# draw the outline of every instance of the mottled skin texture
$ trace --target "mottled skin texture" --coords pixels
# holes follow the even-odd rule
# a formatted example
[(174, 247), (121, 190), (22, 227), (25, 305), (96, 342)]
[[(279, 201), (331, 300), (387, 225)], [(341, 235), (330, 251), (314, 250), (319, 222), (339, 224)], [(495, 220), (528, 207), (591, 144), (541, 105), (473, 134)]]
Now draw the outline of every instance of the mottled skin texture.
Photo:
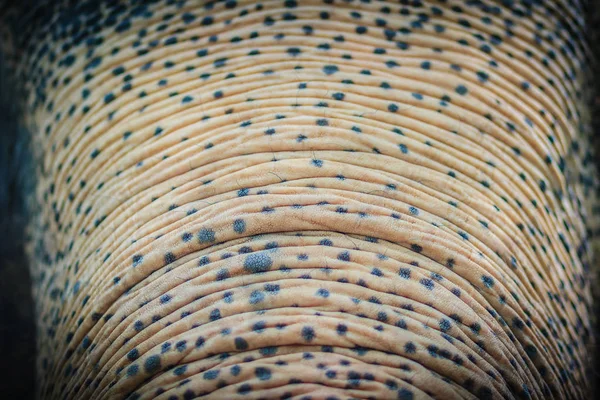
[(591, 68), (578, 2), (360, 1), (228, 1), (220, 2), (180, 1), (82, 3), (44, 8), (19, 26), (21, 40), (7, 35), (4, 42), (24, 98), (23, 122), (34, 136), (38, 172), (29, 247), (38, 317), (39, 393), (43, 398), (238, 399), (584, 398), (589, 387), (593, 256), (598, 224), (597, 177), (590, 159)]

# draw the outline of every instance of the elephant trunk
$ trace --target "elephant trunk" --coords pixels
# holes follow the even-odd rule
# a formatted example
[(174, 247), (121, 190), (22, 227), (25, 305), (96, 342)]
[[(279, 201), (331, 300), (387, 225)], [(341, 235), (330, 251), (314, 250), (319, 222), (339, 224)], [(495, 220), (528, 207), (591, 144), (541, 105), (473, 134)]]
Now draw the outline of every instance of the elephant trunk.
[[(594, 214), (596, 174), (589, 162), (589, 70), (579, 80), (563, 78), (587, 57), (574, 18), (556, 13), (560, 1), (533, 5), (530, 14), (513, 21), (521, 6), (417, 2), (407, 6), (390, 2), (240, 1), (157, 2), (135, 6), (105, 2), (52, 7), (30, 15), (26, 38), (40, 38), (17, 54), (16, 69), (29, 75), (19, 82), (28, 94), (24, 120), (39, 145), (38, 212), (31, 226), (30, 250), (38, 311), (40, 395), (49, 398), (196, 398), (402, 398), (582, 398), (587, 387), (585, 369), (589, 365), (591, 240), (599, 218)], [(563, 54), (547, 48), (560, 45), (531, 37), (550, 28), (534, 25), (541, 14), (556, 27), (567, 19), (573, 37)]]

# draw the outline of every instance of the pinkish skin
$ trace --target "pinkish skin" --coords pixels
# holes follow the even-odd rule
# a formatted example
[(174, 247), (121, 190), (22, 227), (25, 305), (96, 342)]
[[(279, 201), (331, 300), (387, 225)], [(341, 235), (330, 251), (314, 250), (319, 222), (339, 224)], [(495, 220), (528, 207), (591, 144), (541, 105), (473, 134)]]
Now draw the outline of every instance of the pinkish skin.
[[(597, 175), (591, 163), (591, 90), (588, 48), (577, 16), (582, 12), (561, 1), (534, 3), (527, 13), (520, 4), (449, 1), (228, 1), (220, 2), (191, 1), (117, 6), (104, 1), (43, 8), (26, 20), (7, 12), (4, 45), (23, 96), (23, 124), (30, 129), (38, 169), (29, 248), (37, 309), (39, 397), (47, 399), (340, 399), (585, 398), (590, 386), (592, 280), (598, 221)], [(565, 45), (565, 31), (546, 40), (560, 22), (568, 25), (572, 44)]]

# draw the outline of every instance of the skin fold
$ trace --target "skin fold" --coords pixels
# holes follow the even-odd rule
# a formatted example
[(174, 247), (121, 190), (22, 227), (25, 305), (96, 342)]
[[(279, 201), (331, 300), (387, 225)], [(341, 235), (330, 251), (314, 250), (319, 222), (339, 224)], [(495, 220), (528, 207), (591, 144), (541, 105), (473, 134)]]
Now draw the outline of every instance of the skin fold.
[(565, 1), (398, 1), (244, 0), (215, 2), (189, 1), (129, 1), (55, 2), (5, 13), (2, 39), (22, 104), (22, 124), (30, 131), (37, 189), (30, 197), (29, 252), (38, 329), (38, 397), (46, 399), (447, 399), (586, 398), (591, 384), (592, 302), (598, 222), (597, 174), (592, 161), (593, 61), (585, 36), (584, 5)]

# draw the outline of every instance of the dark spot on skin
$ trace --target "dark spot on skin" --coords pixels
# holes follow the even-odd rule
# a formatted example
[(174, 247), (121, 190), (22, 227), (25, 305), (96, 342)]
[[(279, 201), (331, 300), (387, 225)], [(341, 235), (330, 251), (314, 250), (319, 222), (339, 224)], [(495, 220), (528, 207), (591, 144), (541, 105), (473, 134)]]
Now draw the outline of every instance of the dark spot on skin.
[(175, 374), (173, 375), (179, 376), (183, 375), (187, 370), (187, 366), (183, 365), (185, 366), (180, 366), (174, 369), (173, 373)]
[(323, 72), (327, 75), (331, 75), (337, 72), (338, 72), (338, 67), (334, 65), (325, 65), (327, 66), (323, 67)]
[(430, 279), (424, 278), (420, 280), (421, 285), (423, 285), (426, 289), (431, 290), (433, 290), (434, 286), (434, 284), (432, 280)]
[(235, 346), (237, 350), (247, 350), (248, 348), (248, 344), (246, 340), (240, 337), (236, 337), (234, 341), (235, 342)]
[(494, 280), (492, 277), (484, 275), (483, 277), (482, 275), (482, 281), (484, 285), (488, 288), (490, 288), (494, 286)]
[(263, 292), (255, 290), (250, 294), (249, 303), (252, 304), (256, 304), (261, 302), (264, 300), (265, 296)]
[(203, 379), (208, 380), (213, 380), (217, 378), (219, 376), (220, 372), (219, 370), (211, 370), (203, 373)]
[(411, 275), (411, 270), (408, 268), (400, 268), (399, 272), (399, 276), (405, 279), (410, 279)]
[(215, 241), (215, 233), (212, 229), (204, 228), (199, 231), (198, 236), (200, 243), (211, 243)]
[(133, 361), (135, 361), (139, 356), (139, 351), (136, 349), (132, 349), (127, 355), (128, 360)]
[(165, 304), (171, 301), (171, 296), (166, 294), (162, 296), (160, 298), (160, 302), (161, 304)]
[(187, 342), (184, 340), (180, 341), (179, 340), (176, 344), (176, 348), (178, 352), (182, 352), (186, 350), (187, 346)]
[(398, 390), (397, 395), (397, 399), (400, 400), (413, 400), (414, 397), (413, 392), (405, 388), (402, 388)]
[(302, 329), (301, 334), (304, 341), (309, 342), (313, 341), (316, 336), (316, 334), (314, 330), (311, 326), (304, 326)]
[(456, 93), (460, 94), (458, 95), (463, 95), (467, 94), (468, 90), (464, 85), (458, 85), (455, 89)]
[(161, 360), (159, 355), (153, 355), (149, 357), (148, 357), (144, 363), (144, 368), (145, 372), (149, 374), (153, 374), (157, 372), (161, 367)]
[(252, 386), (250, 385), (251, 384), (245, 383), (241, 385), (240, 386), (237, 391), (238, 394), (245, 395), (251, 392), (252, 390)]
[(246, 224), (244, 220), (242, 219), (236, 219), (233, 224), (233, 228), (236, 233), (241, 234), (245, 232), (246, 228)]
[(168, 265), (176, 261), (177, 258), (175, 254), (171, 252), (165, 254), (164, 259), (165, 265)]
[(132, 263), (133, 267), (136, 267), (141, 264), (143, 260), (143, 256), (141, 255), (134, 255), (133, 258)]
[(127, 372), (126, 371), (127, 376), (132, 377), (137, 375), (139, 371), (139, 367), (137, 364), (133, 364), (128, 367)]
[(414, 252), (421, 253), (423, 249), (420, 245), (416, 244), (411, 244), (411, 248)]
[(257, 253), (253, 253), (248, 255), (244, 261), (244, 269), (252, 273), (259, 273), (269, 271), (273, 263), (269, 255), (265, 252), (259, 252)]

